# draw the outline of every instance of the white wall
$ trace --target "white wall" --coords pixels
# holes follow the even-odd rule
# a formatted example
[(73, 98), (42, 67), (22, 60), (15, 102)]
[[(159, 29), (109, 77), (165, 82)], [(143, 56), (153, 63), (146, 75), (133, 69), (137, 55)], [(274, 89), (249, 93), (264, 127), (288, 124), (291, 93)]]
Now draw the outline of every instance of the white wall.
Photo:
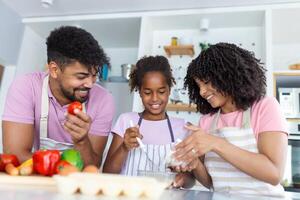
[[(4, 70), (3, 77), (1, 85), (0, 96), (0, 121), (2, 120), (2, 116), (4, 108), (6, 95), (9, 87), (13, 79), (14, 79), (16, 68), (15, 66), (5, 66)], [(2, 123), (0, 123), (0, 152), (2, 152)]]
[(24, 25), (22, 24), (20, 16), (18, 15), (1, 1), (0, 2), (0, 22), (1, 26), (0, 37), (0, 57), (3, 63), (1, 64), (6, 65), (15, 65), (17, 62), (19, 51), (21, 41), (23, 33)]
[(292, 64), (300, 63), (300, 53), (299, 55), (300, 49), (300, 43), (288, 43), (286, 44), (274, 44), (273, 47), (273, 65), (275, 70), (288, 70), (288, 66)]
[[(16, 64), (18, 59), (20, 47), (24, 29), (24, 26), (21, 21), (21, 17), (8, 7), (0, 0), (0, 22), (1, 26), (0, 37), (0, 64), (4, 65), (4, 69), (3, 78), (1, 82), (0, 95), (0, 120), (2, 120), (2, 116), (4, 105), (6, 94), (9, 86), (15, 75)], [(0, 152), (2, 152), (2, 123), (0, 123)]]
[(46, 38), (41, 38), (37, 33), (33, 31), (30, 27), (26, 26), (24, 32), (23, 41), (22, 39), (21, 44), (20, 55), (17, 63), (16, 76), (18, 75), (27, 73), (35, 71), (40, 71), (45, 69), (45, 65), (47, 60), (46, 43), (45, 45)]

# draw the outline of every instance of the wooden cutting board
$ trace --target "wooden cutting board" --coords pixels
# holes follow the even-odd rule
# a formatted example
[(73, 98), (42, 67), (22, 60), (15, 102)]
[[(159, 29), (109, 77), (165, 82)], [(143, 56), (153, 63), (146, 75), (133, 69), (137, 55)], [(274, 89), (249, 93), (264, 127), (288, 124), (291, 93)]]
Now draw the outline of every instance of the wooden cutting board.
[(24, 186), (28, 186), (47, 187), (55, 187), (56, 185), (56, 183), (54, 179), (50, 177), (34, 175), (28, 176), (11, 176), (7, 174), (2, 172), (1, 174), (0, 172), (0, 185), (5, 185), (10, 184)]

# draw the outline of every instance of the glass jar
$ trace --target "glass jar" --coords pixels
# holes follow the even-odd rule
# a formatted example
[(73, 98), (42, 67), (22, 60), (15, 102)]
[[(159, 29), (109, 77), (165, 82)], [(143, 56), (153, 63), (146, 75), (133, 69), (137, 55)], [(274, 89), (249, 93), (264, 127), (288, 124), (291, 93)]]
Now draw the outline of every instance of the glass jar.
[(177, 46), (178, 44), (178, 38), (176, 37), (172, 37), (171, 40), (171, 45), (173, 46)]

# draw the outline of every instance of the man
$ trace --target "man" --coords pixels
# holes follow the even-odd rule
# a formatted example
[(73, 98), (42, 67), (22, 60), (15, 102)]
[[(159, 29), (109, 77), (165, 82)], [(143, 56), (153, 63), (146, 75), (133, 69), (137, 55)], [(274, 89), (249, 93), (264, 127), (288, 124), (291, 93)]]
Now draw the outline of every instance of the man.
[[(36, 149), (43, 148), (64, 149), (72, 147), (80, 152), (85, 164), (93, 164), (99, 166), (102, 159), (102, 154), (105, 147), (110, 130), (115, 108), (112, 95), (102, 87), (95, 83), (97, 74), (103, 65), (109, 62), (103, 50), (98, 44), (91, 34), (80, 28), (67, 26), (63, 26), (51, 32), (47, 40), (48, 72), (37, 72), (18, 77), (12, 84), (8, 93), (5, 106), (2, 123), (3, 135), (3, 147), (4, 153), (15, 153), (22, 162), (32, 156), (32, 148)], [(83, 111), (75, 109), (75, 115), (67, 114), (67, 106), (74, 101), (78, 101), (83, 103)]]

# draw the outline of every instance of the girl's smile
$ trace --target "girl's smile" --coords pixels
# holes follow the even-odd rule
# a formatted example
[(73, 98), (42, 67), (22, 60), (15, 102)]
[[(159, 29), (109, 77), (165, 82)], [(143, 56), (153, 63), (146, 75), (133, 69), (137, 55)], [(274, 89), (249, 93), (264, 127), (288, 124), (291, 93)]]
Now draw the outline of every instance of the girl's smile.
[(144, 76), (142, 81), (142, 85), (140, 91), (140, 96), (145, 107), (144, 117), (151, 120), (160, 120), (165, 118), (165, 108), (168, 102), (169, 97), (170, 93), (170, 89), (163, 74), (160, 72), (154, 71), (150, 71), (152, 72), (147, 72)]

